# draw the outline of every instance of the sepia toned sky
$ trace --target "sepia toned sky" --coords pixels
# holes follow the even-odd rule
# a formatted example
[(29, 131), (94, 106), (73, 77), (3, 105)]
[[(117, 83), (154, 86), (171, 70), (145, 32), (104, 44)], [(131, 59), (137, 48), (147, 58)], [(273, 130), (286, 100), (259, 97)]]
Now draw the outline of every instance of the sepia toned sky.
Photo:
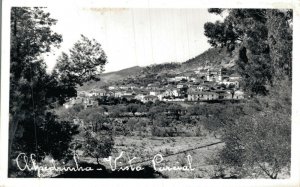
[(58, 20), (57, 24), (53, 27), (53, 30), (63, 35), (63, 41), (60, 49), (53, 51), (44, 57), (49, 71), (55, 66), (57, 56), (63, 51), (67, 52), (80, 37), (80, 33), (90, 38), (93, 38), (100, 42), (108, 58), (108, 63), (105, 68), (105, 72), (115, 71), (134, 66), (143, 66), (167, 62), (183, 62), (205, 51), (210, 47), (205, 36), (203, 27), (206, 22), (211, 21), (213, 22), (223, 17), (212, 14), (209, 14), (206, 9), (148, 9), (144, 8), (128, 9), (111, 9), (83, 8), (71, 7), (67, 8), (57, 6), (53, 8), (49, 7), (45, 10), (51, 13), (51, 17)]

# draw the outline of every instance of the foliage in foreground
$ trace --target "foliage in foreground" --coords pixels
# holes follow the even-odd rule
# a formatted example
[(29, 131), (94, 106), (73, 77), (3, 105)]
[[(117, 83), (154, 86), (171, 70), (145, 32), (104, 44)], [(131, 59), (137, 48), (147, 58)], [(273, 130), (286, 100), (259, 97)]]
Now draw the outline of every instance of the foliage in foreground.
[(233, 167), (235, 172), (241, 172), (248, 176), (254, 173), (260, 172), (271, 178), (277, 178), (281, 171), (286, 168), (290, 168), (291, 150), (291, 104), (292, 44), (292, 29), (293, 14), (292, 10), (260, 9), (209, 9), (209, 13), (222, 14), (224, 11), (228, 13), (223, 22), (218, 21), (214, 23), (207, 22), (204, 26), (205, 30), (205, 34), (208, 38), (208, 42), (214, 47), (223, 47), (230, 51), (238, 49), (237, 71), (243, 76), (243, 88), (251, 93), (253, 98), (248, 102), (249, 106), (242, 109), (240, 114), (233, 119), (230, 114), (224, 118), (220, 119), (222, 126), (222, 138), (226, 145), (219, 154), (216, 162), (225, 167)]
[(43, 8), (13, 7), (11, 10), (11, 46), (10, 53), (11, 57), (10, 70), (10, 103), (9, 110), (10, 114), (9, 129), (9, 166), (10, 176), (15, 174), (15, 159), (19, 152), (23, 152), (28, 155), (35, 154), (38, 162), (44, 159), (49, 155), (55, 159), (63, 159), (69, 150), (69, 146), (74, 135), (78, 133), (77, 126), (70, 122), (58, 120), (51, 110), (67, 101), (70, 97), (74, 97), (77, 93), (76, 88), (85, 82), (94, 78), (103, 71), (103, 67), (106, 63), (106, 56), (99, 43), (94, 40), (90, 40), (83, 35), (70, 51), (70, 61), (64, 61), (65, 57), (60, 59), (54, 71), (50, 75), (46, 71), (46, 65), (42, 56), (51, 51), (52, 47), (58, 47), (62, 40), (62, 36), (52, 31), (52, 26), (56, 24), (56, 20), (51, 18), (49, 13), (45, 12)]

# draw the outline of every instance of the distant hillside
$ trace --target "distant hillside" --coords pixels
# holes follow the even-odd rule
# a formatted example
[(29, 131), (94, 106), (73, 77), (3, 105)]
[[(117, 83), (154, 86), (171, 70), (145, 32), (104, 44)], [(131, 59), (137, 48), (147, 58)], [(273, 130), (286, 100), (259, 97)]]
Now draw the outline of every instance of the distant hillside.
[(106, 73), (102, 73), (104, 74), (100, 75), (100, 81), (91, 81), (85, 84), (81, 87), (80, 86), (79, 90), (88, 90), (96, 88), (99, 88), (104, 85), (114, 82), (126, 79), (126, 78), (133, 77), (137, 76), (141, 72), (143, 68), (138, 66), (136, 66), (128, 68), (118, 71)]
[(138, 74), (140, 73), (143, 68), (138, 66), (133, 66), (135, 67), (132, 67), (120, 70), (120, 71), (111, 72), (102, 74), (100, 77), (102, 80), (103, 81), (108, 82), (122, 80), (122, 79), (137, 75)]
[(212, 67), (231, 67), (235, 65), (235, 61), (237, 58), (236, 54), (238, 53), (235, 51), (231, 52), (233, 53), (228, 53), (226, 49), (224, 48), (210, 48), (201, 54), (195, 57), (188, 60), (182, 64), (182, 68), (185, 69), (195, 69), (199, 67), (207, 67), (205, 68)]
[(134, 80), (135, 79), (142, 79), (148, 76), (161, 77), (166, 75), (164, 74), (177, 74), (181, 73), (195, 70), (199, 68), (199, 67), (206, 68), (224, 67), (228, 69), (234, 69), (235, 61), (237, 58), (237, 52), (233, 51), (232, 53), (227, 53), (226, 49), (220, 48), (210, 48), (201, 54), (182, 63), (165, 63), (143, 67), (136, 66), (118, 71), (114, 72), (105, 73), (100, 76), (101, 80), (97, 82), (91, 81), (79, 88), (79, 90), (88, 90), (102, 87), (102, 86), (111, 84), (114, 82), (119, 82), (128, 79)]
[(171, 62), (173, 63), (166, 63), (151, 65), (144, 68), (143, 67), (142, 73), (151, 74), (155, 74), (167, 72), (175, 71), (180, 69), (182, 65), (182, 63), (177, 63)]

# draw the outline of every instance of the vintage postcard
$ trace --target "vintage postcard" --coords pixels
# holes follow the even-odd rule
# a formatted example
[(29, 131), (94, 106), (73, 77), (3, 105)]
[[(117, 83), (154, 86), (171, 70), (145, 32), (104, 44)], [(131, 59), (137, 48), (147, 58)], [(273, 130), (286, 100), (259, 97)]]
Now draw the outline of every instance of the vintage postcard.
[(4, 1), (2, 9), (1, 76), (1, 179), (0, 186), (17, 186), (30, 184), (53, 185), (59, 181), (66, 185), (82, 184), (123, 185), (144, 185), (145, 181), (136, 179), (159, 179), (147, 181), (148, 185), (221, 185), (239, 186), (244, 178), (246, 186), (299, 186), (299, 151), (297, 147), (299, 124), (297, 100), (298, 91), (297, 84), (297, 35), (299, 28), (299, 1), (279, 2), (255, 1), (251, 3), (236, 2), (228, 3), (223, 2), (143, 1), (122, 1), (118, 2), (92, 1), (69, 1), (64, 3), (57, 1)]

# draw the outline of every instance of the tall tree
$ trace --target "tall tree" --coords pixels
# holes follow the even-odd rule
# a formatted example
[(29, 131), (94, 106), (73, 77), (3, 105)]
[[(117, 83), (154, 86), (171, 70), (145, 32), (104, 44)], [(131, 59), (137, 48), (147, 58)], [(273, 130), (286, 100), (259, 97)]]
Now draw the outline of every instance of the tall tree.
[(293, 41), (292, 33), (293, 35), (292, 22), (293, 14), (292, 10), (283, 10), (279, 11), (275, 9), (272, 9), (266, 12), (267, 22), (266, 22), (268, 29), (268, 42), (270, 49), (270, 55), (272, 58), (272, 63), (274, 67), (274, 72), (277, 76), (274, 78), (281, 77), (287, 74), (291, 79), (292, 75), (292, 39)]
[[(67, 99), (76, 95), (76, 87), (84, 82), (94, 78), (93, 74), (96, 70), (97, 65), (104, 64), (106, 57), (97, 42), (89, 40), (83, 36), (83, 42), (76, 43), (70, 59), (75, 63), (79, 63), (77, 58), (84, 58), (80, 67), (77, 66), (67, 69), (60, 68), (61, 71), (55, 71), (51, 74), (46, 73), (46, 65), (42, 58), (42, 54), (49, 52), (52, 47), (58, 47), (62, 40), (62, 36), (52, 31), (51, 27), (56, 24), (56, 20), (51, 18), (49, 13), (45, 12), (43, 8), (12, 7), (11, 12), (11, 49), (10, 78), (10, 109), (9, 142), (9, 167), (13, 170), (14, 164), (13, 160), (18, 152), (35, 153), (38, 161), (44, 158), (47, 154), (51, 154), (55, 159), (61, 159), (68, 151), (68, 147), (73, 135), (78, 133), (75, 124), (64, 121), (58, 120), (56, 115), (52, 114), (51, 109), (59, 104), (63, 104)], [(64, 69), (67, 73), (65, 77), (62, 73)], [(87, 50), (84, 54), (82, 52), (83, 48)], [(83, 72), (79, 69), (84, 67)]]
[(52, 46), (57, 47), (62, 40), (61, 35), (55, 33), (51, 30), (51, 26), (55, 24), (56, 20), (50, 18), (50, 14), (45, 12), (40, 8), (35, 8), (13, 7), (11, 10), (11, 45), (10, 54), (11, 58), (10, 69), (10, 118), (9, 149), (11, 150), (18, 127), (21, 121), (29, 118), (33, 119), (37, 119), (39, 115), (43, 115), (49, 101), (45, 94), (50, 90), (47, 87), (51, 79), (50, 75), (46, 74), (45, 68), (46, 66), (41, 57), (42, 54), (50, 51)]
[(109, 156), (113, 148), (114, 144), (114, 142), (112, 134), (112, 129), (111, 129), (96, 133), (94, 132), (89, 132), (87, 131), (84, 137), (85, 139), (84, 146), (84, 152), (86, 155), (96, 159), (97, 164), (100, 164), (100, 158), (105, 158)]
[[(213, 47), (226, 47), (230, 51), (235, 50), (238, 56), (237, 65), (237, 69), (242, 76), (244, 81), (244, 87), (247, 91), (252, 93), (255, 97), (242, 106), (241, 111), (231, 112), (227, 108), (228, 114), (224, 113), (216, 116), (222, 123), (221, 139), (225, 142), (225, 147), (221, 151), (217, 160), (227, 168), (232, 167), (237, 171), (243, 170), (246, 175), (250, 176), (253, 172), (262, 174), (271, 178), (277, 178), (280, 173), (283, 169), (290, 169), (291, 117), (291, 99), (292, 41), (292, 10), (264, 9), (210, 9), (209, 12), (219, 14), (226, 11), (228, 15), (223, 22), (209, 23), (205, 24), (205, 33)], [(229, 26), (231, 35), (225, 34)], [(227, 47), (233, 45), (235, 47)]]
[(99, 79), (98, 75), (104, 71), (104, 66), (107, 62), (107, 58), (105, 53), (102, 48), (101, 44), (94, 39), (91, 40), (81, 34), (81, 39), (76, 42), (73, 47), (69, 50), (70, 55), (63, 53), (61, 55), (58, 59), (54, 71), (58, 73), (58, 77), (63, 81), (71, 82), (80, 85), (90, 80), (94, 80), (98, 81)]
[(229, 13), (223, 22), (218, 21), (215, 23), (206, 23), (204, 26), (205, 34), (209, 39), (209, 43), (214, 47), (226, 47), (230, 51), (237, 49), (239, 56), (237, 63), (239, 73), (244, 77), (244, 87), (249, 91), (256, 94), (267, 94), (267, 87), (273, 85), (273, 81), (275, 78), (291, 74), (292, 28), (291, 29), (292, 14), (291, 10), (257, 9), (209, 9), (209, 12), (217, 14), (221, 14), (223, 11)]

